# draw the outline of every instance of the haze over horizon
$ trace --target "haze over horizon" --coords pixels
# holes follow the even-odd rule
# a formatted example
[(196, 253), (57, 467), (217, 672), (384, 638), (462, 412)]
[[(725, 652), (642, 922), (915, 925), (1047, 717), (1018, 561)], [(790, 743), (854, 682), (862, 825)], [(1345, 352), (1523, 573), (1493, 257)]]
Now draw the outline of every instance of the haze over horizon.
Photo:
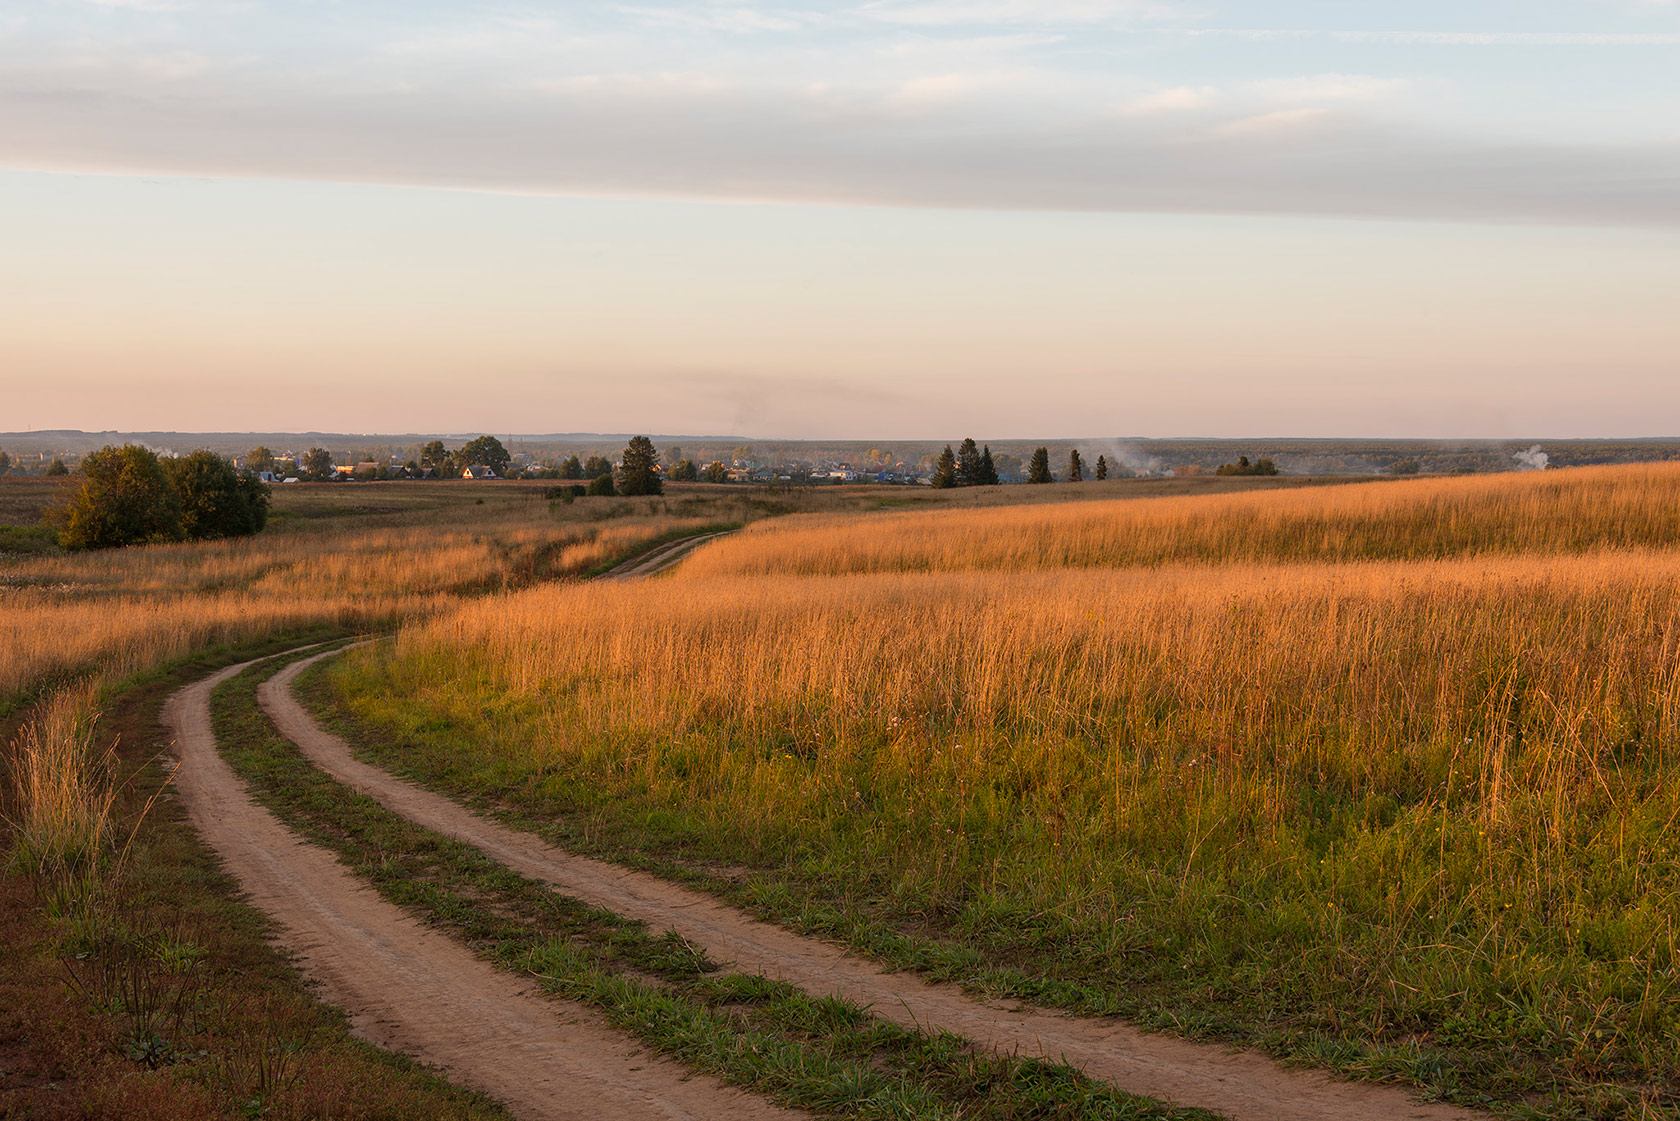
[(1443, 438), (1659, 436), (1680, 426), (1680, 35), (1680, 4), (1670, 0), (1265, 5), (1163, 0), (862, 0), (850, 3), (257, 3), (221, 0), (15, 0), (0, 17), (0, 430), (735, 432), (773, 439), (913, 439), (935, 432)]

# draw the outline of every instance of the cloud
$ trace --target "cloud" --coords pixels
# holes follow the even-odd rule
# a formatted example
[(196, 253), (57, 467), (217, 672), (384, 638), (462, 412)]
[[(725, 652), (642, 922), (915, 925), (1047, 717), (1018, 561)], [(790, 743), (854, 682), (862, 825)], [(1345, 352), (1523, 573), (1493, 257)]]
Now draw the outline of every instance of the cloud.
[(466, 96), (454, 89), (335, 96), (302, 89), (222, 88), (192, 97), (14, 83), (4, 92), (11, 111), (0, 119), (0, 150), (10, 167), (331, 179), (527, 192), (950, 207), (1320, 214), (1444, 219), (1680, 224), (1680, 146), (1497, 145), (1401, 129), (1310, 106), (1233, 116), (1221, 126), (1174, 127), (1170, 116), (1118, 117), (1108, 110), (1058, 118), (1003, 119), (983, 102), (942, 112), (894, 113), (889, 92), (878, 113), (836, 112), (834, 99), (787, 87), (764, 87), (678, 76), (663, 80), (605, 79), (519, 95), (506, 89)]
[[(1585, 137), (1513, 143), (1442, 121), (1403, 123), (1419, 82), (1403, 76), (1329, 72), (1269, 76), (1220, 86), (1123, 73), (1119, 67), (1059, 66), (1056, 51), (1080, 52), (1093, 36), (1030, 26), (1029, 13), (1042, 20), (1146, 19), (1162, 6), (1128, 0), (877, 0), (839, 12), (888, 26), (782, 38), (783, 8), (740, 3), (639, 6), (612, 19), (581, 18), (575, 10), (405, 23), (328, 24), (279, 49), (253, 43), (243, 17), (221, 21), (225, 39), (181, 27), (99, 41), (80, 26), (57, 42), (0, 36), (0, 165), (18, 168), (347, 180), (503, 191), (880, 205), (1336, 215), (1486, 221), (1680, 225), (1680, 143), (1661, 135), (1617, 145)], [(655, 35), (635, 19), (699, 18), (715, 35), (679, 29)]]
[(1209, 108), (1218, 102), (1220, 95), (1215, 87), (1177, 86), (1158, 90), (1135, 98), (1118, 107), (1121, 115), (1138, 116), (1183, 113)]
[(1179, 14), (1181, 9), (1176, 5), (1139, 0), (873, 0), (853, 10), (858, 17), (884, 23), (929, 28), (978, 25), (1021, 25), (1048, 26), (1105, 23), (1128, 18), (1158, 20)]
[(1413, 85), (1409, 79), (1377, 77), (1366, 75), (1335, 73), (1266, 80), (1251, 83), (1249, 88), (1269, 99), (1288, 102), (1341, 102), (1372, 101), (1406, 91)]
[(1642, 32), (1610, 33), (1588, 32), (1434, 31), (1247, 28), (1175, 28), (1165, 33), (1192, 38), (1224, 38), (1254, 41), (1327, 40), (1340, 43), (1437, 46), (1538, 47), (1656, 47), (1680, 46), (1680, 33), (1648, 33)]
[(78, 0), (78, 2), (92, 6), (110, 9), (121, 9), (146, 12), (172, 12), (184, 10), (192, 6), (184, 0)]
[(1302, 107), (1254, 115), (1227, 122), (1215, 129), (1216, 135), (1231, 136), (1246, 136), (1293, 133), (1330, 121), (1332, 116), (1327, 109), (1313, 107)]

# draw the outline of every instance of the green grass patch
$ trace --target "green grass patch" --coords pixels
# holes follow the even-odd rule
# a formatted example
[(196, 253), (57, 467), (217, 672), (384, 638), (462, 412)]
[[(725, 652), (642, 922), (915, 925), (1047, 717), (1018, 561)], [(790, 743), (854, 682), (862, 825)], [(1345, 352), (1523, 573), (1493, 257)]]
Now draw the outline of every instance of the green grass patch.
[(295, 830), (334, 851), (387, 898), (455, 935), (505, 969), (539, 976), (550, 990), (592, 1007), (654, 1048), (712, 1075), (798, 1108), (856, 1118), (1206, 1119), (1202, 1111), (1176, 1109), (1116, 1091), (1059, 1064), (986, 1055), (957, 1037), (910, 1032), (843, 1001), (817, 998), (760, 976), (725, 973), (684, 940), (561, 895), (546, 885), (514, 874), (477, 850), (411, 823), (321, 773), (275, 731), (254, 700), (258, 683), (279, 669), (283, 659), (225, 683), (215, 694), (213, 710), (218, 743), (256, 795)]
[[(1032, 907), (1030, 887), (1046, 871), (1013, 853), (1015, 835), (993, 837), (945, 804), (956, 777), (929, 778), (920, 795), (860, 789), (833, 812), (787, 812), (769, 822), (728, 819), (704, 797), (675, 798), (673, 789), (722, 767), (820, 769), (787, 745), (707, 741), (689, 729), (682, 741), (693, 745), (686, 781), (679, 743), (660, 744), (657, 774), (647, 745), (600, 728), (592, 755), (575, 769), (537, 761), (495, 711), (446, 709), (388, 689), (375, 656), (314, 667), (299, 683), (300, 696), (368, 760), (564, 846), (702, 888), (761, 917), (846, 943), (882, 962), (985, 993), (1094, 1016), (1120, 1016), (1143, 1027), (1262, 1049), (1285, 1061), (1323, 1067), (1357, 1078), (1411, 1084), (1430, 1096), (1519, 1116), (1558, 1118), (1680, 1117), (1673, 974), (1647, 990), (1626, 987), (1620, 928), (1610, 916), (1588, 917), (1604, 940), (1603, 961), (1582, 961), (1574, 978), (1554, 971), (1520, 928), (1478, 944), (1474, 896), (1432, 917), (1440, 938), (1342, 913), (1340, 901), (1368, 887), (1379, 905), (1416, 873), (1406, 867), (1464, 847), (1477, 825), (1326, 791), (1302, 814), (1319, 825), (1277, 847), (1274, 859), (1296, 859), (1313, 895), (1285, 891), (1294, 871), (1267, 886), (1266, 869), (1190, 863), (1142, 844), (1114, 869), (1112, 889), (1129, 904), (1118, 922), (1086, 916), (1075, 899), (1063, 907)], [(1599, 1015), (1578, 1019), (1552, 999), (1561, 983), (1591, 994)], [(1350, 856), (1374, 869), (1370, 883), (1343, 882)], [(964, 832), (962, 846), (926, 838), (948, 828)], [(1635, 875), (1612, 862), (1601, 875)]]

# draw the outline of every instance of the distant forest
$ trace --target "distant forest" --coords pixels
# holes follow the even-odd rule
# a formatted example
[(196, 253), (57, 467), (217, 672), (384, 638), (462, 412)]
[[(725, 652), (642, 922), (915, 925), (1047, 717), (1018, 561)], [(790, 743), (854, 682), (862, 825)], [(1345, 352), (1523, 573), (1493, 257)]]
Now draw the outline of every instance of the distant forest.
[[(1159, 439), (1095, 437), (1075, 440), (997, 439), (974, 433), (1004, 465), (1027, 462), (1038, 447), (1045, 446), (1059, 470), (1074, 450), (1092, 465), (1102, 455), (1112, 477), (1211, 474), (1243, 457), (1270, 460), (1283, 475), (1493, 473), (1536, 467), (1680, 460), (1680, 439), (1447, 441), (1339, 439)], [(57, 458), (72, 464), (88, 453), (110, 444), (139, 443), (162, 453), (184, 454), (200, 447), (235, 457), (260, 444), (278, 453), (323, 447), (340, 463), (413, 459), (434, 438), (459, 444), (476, 434), (207, 433), (36, 431), (0, 434), (0, 443), (16, 473), (43, 474)], [(768, 467), (823, 468), (846, 464), (858, 470), (930, 472), (946, 443), (957, 443), (967, 432), (932, 439), (891, 441), (793, 441), (711, 436), (653, 436), (662, 459), (687, 458), (700, 465), (716, 461)], [(628, 434), (555, 434), (503, 437), (510, 453), (536, 464), (557, 464), (566, 457), (616, 456), (622, 453)]]

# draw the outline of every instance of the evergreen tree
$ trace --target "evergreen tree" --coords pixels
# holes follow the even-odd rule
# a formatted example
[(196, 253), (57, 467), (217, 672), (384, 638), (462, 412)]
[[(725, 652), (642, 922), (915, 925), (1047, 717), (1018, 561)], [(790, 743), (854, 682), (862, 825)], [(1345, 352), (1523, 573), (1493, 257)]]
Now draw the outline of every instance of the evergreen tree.
[(999, 484), (999, 474), (988, 445), (983, 449), (980, 460), (979, 475), (979, 485), (986, 486), (994, 486)]
[(976, 442), (971, 438), (965, 438), (956, 454), (955, 467), (955, 485), (966, 487), (981, 485), (982, 479), (981, 456)]
[(705, 468), (703, 475), (705, 481), (716, 484), (729, 482), (729, 468), (723, 462), (715, 460)]
[(947, 444), (937, 460), (932, 477), (932, 485), (937, 489), (947, 489), (957, 485), (957, 462), (951, 446)]
[(1073, 449), (1070, 453), (1067, 481), (1076, 483), (1083, 481), (1083, 461), (1077, 449)]
[(590, 479), (611, 475), (613, 470), (612, 464), (606, 458), (599, 455), (591, 455), (583, 466), (583, 477)]
[(45, 471), (45, 475), (51, 477), (57, 477), (66, 476), (70, 473), (69, 470), (61, 458), (55, 457)]
[(1049, 454), (1046, 447), (1041, 446), (1034, 451), (1030, 463), (1027, 483), (1032, 484), (1047, 484), (1053, 482), (1049, 461)]
[(674, 481), (697, 481), (699, 477), (699, 469), (692, 459), (683, 458), (677, 461), (670, 471), (670, 478)]
[(1095, 474), (1096, 481), (1102, 481), (1106, 479), (1108, 475), (1108, 464), (1104, 455), (1099, 455), (1096, 465)]
[(0, 449), (0, 477), (5, 476), (10, 469), (12, 462), (10, 454)]
[(611, 472), (593, 478), (588, 485), (586, 493), (589, 496), (615, 496), (616, 492)]
[(575, 480), (585, 478), (584, 468), (578, 456), (572, 455), (562, 460), (558, 467), (560, 479)]
[(624, 449), (620, 471), (619, 491), (627, 496), (658, 495), (662, 493), (662, 480), (657, 470), (658, 454), (651, 440), (645, 436), (635, 436)]

